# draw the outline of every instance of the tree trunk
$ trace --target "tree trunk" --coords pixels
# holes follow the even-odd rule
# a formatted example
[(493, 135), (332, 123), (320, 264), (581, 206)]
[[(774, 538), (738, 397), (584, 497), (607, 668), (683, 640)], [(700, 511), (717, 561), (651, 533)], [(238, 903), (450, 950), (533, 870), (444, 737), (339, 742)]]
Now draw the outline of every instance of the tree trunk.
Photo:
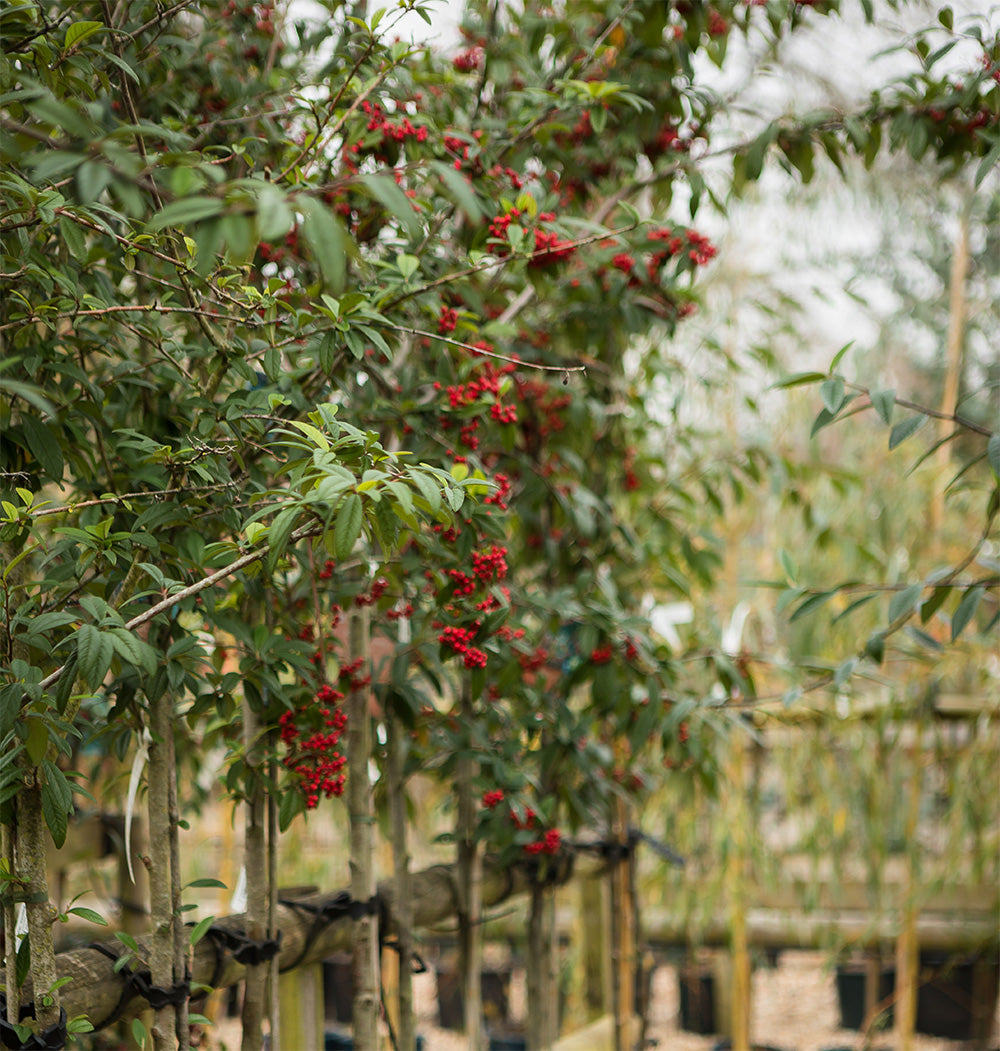
[[(247, 897), (246, 934), (252, 941), (261, 942), (268, 936), (267, 925), (268, 906), (267, 859), (265, 828), (267, 804), (261, 744), (259, 718), (244, 699), (244, 744), (247, 771), (248, 795), (245, 805), (245, 866)], [(242, 1051), (261, 1051), (263, 1044), (263, 1024), (266, 1013), (266, 992), (268, 965), (263, 962), (247, 968), (242, 1016)]]
[[(374, 811), (368, 766), (371, 754), (371, 726), (368, 686), (351, 690), (347, 700), (347, 755), (348, 763), (347, 788), (350, 822), (351, 896), (355, 903), (363, 905), (374, 900), (376, 890), (374, 859)], [(378, 917), (365, 911), (353, 923), (353, 950), (354, 984), (353, 1017), (353, 1040), (356, 1051), (378, 1051), (377, 1023), (380, 1005), (378, 967)], [(367, 608), (352, 611), (349, 628), (349, 646), (351, 658), (362, 658), (361, 672), (366, 676), (370, 669), (370, 655)]]
[[(175, 982), (182, 982), (189, 972), (188, 937), (181, 905), (182, 878), (180, 860), (179, 829), (180, 817), (177, 794), (177, 767), (174, 736), (172, 731), (167, 737), (168, 795), (170, 838), (169, 842), (172, 910), (173, 914), (173, 973)], [(176, 1032), (178, 1051), (190, 1051), (190, 1034), (188, 1018), (188, 1002), (186, 998), (176, 1009)]]
[[(465, 1030), (469, 1051), (480, 1051), (482, 1023), (481, 978), (482, 963), (481, 890), (482, 871), (480, 854), (475, 837), (476, 810), (473, 789), (476, 764), (470, 756), (459, 758), (456, 773), (457, 810), (457, 864), (459, 911), (458, 918), (459, 940), (459, 972), (463, 995)], [(475, 719), (471, 694), (466, 682), (460, 704), (460, 716), (463, 726), (472, 727)]]
[(393, 877), (397, 907), (396, 916), (396, 938), (399, 958), (396, 1027), (397, 1051), (415, 1051), (416, 1041), (411, 963), (413, 951), (412, 902), (410, 895), (410, 859), (408, 850), (405, 775), (406, 741), (405, 730), (389, 704), (386, 711), (389, 755), (388, 770), (388, 788), (392, 839)]
[[(164, 693), (150, 703), (150, 728), (152, 739), (149, 747), (148, 766), (148, 821), (150, 837), (149, 863), (151, 936), (148, 962), (153, 986), (168, 989), (174, 984), (174, 897), (171, 867), (170, 781), (173, 776), (170, 759), (172, 752), (167, 740), (173, 735), (172, 700)], [(170, 1004), (155, 1011), (152, 1038), (154, 1051), (174, 1051), (176, 1044), (176, 1009)]]

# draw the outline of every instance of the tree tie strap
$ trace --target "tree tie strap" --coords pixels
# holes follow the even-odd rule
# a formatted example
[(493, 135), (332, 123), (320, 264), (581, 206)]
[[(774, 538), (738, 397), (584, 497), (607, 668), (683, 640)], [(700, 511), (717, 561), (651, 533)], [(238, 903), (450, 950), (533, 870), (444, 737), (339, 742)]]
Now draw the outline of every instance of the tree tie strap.
[(99, 1024), (94, 1024), (95, 1031), (104, 1028), (116, 1022), (120, 1018), (127, 1003), (135, 995), (142, 997), (155, 1010), (160, 1010), (169, 1006), (180, 1007), (190, 998), (190, 981), (189, 977), (167, 988), (153, 985), (150, 970), (133, 971), (126, 965), (117, 966), (121, 957), (109, 948), (99, 943), (91, 943), (87, 947), (99, 952), (114, 962), (116, 970), (123, 978), (123, 984), (118, 1003), (109, 1016)]
[[(58, 1022), (40, 1033), (30, 1033), (28, 1037), (22, 1040), (15, 1025), (7, 1021), (7, 1003), (5, 994), (0, 993), (0, 1045), (12, 1051), (60, 1051), (66, 1046), (67, 1036), (67, 1016), (65, 1010), (61, 1009)], [(33, 1001), (21, 1006), (19, 1012), (19, 1022), (36, 1016)]]
[(347, 891), (342, 891), (320, 905), (291, 899), (279, 899), (280, 905), (312, 915), (312, 921), (307, 931), (303, 947), (297, 958), (289, 965), (280, 969), (283, 973), (298, 967), (308, 954), (321, 932), (336, 921), (347, 918), (357, 921), (367, 916), (377, 916), (380, 911), (380, 901), (377, 894), (366, 901), (354, 900)]
[(279, 953), (282, 940), (282, 932), (278, 931), (276, 937), (259, 940), (252, 939), (243, 932), (235, 931), (219, 926), (211, 925), (204, 934), (212, 940), (216, 950), (216, 970), (210, 985), (215, 986), (221, 974), (224, 963), (223, 953), (227, 951), (231, 953), (235, 961), (246, 967), (257, 966), (270, 960)]

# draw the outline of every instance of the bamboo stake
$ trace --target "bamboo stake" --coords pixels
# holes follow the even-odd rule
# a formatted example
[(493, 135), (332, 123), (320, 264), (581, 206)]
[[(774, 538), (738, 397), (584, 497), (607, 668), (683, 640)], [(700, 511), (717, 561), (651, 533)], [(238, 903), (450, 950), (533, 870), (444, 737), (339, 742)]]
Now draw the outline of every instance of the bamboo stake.
[[(373, 900), (376, 892), (373, 825), (374, 813), (368, 765), (372, 751), (369, 688), (351, 689), (347, 701), (347, 725), (348, 764), (347, 787), (350, 827), (351, 896), (357, 902), (366, 903)], [(377, 1024), (380, 1004), (379, 989), (378, 927), (376, 915), (363, 914), (353, 922), (354, 996), (353, 1001), (353, 1039), (355, 1051), (377, 1051)], [(355, 608), (351, 613), (349, 627), (349, 647), (352, 658), (361, 658), (363, 674), (368, 674), (371, 666), (368, 615), (368, 608)]]
[(918, 882), (917, 854), (919, 847), (916, 836), (921, 798), (922, 775), (918, 753), (919, 737), (918, 746), (914, 748), (905, 836), (906, 848), (901, 908), (901, 926), (896, 948), (896, 978), (895, 1033), (900, 1051), (913, 1051), (916, 1019), (919, 960), (919, 941), (917, 924), (919, 911), (916, 895)]

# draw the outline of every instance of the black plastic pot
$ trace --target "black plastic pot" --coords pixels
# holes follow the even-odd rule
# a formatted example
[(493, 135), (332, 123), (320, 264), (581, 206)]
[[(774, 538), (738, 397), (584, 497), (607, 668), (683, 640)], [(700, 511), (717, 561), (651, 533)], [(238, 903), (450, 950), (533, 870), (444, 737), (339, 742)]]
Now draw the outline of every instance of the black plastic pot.
[(680, 1028), (688, 1032), (709, 1036), (717, 1031), (715, 1016), (714, 977), (709, 968), (694, 966), (683, 966), (678, 969), (680, 1012)]
[[(942, 953), (921, 952), (920, 957), (920, 985), (917, 1002), (916, 1028), (919, 1033), (956, 1040), (967, 1040), (987, 1037), (996, 1007), (1000, 977), (997, 959), (984, 959), (975, 956), (957, 957)], [(980, 981), (975, 981), (978, 968)]]
[[(865, 986), (866, 980), (865, 965), (861, 963), (847, 963), (837, 967), (836, 976), (836, 984), (840, 1017), (840, 1027), (845, 1029), (860, 1030), (865, 1020)], [(879, 984), (879, 999), (883, 1001), (891, 997), (895, 987), (895, 969), (890, 966), (883, 966)], [(893, 1007), (889, 1006), (884, 1017), (886, 1029), (893, 1025)]]
[[(457, 970), (451, 967), (440, 967), (436, 970), (439, 1023), (442, 1028), (461, 1030), (465, 1024), (464, 999), (461, 980)], [(488, 970), (481, 972), (480, 983), (484, 1020), (488, 1028), (499, 1025), (509, 1019), (509, 992), (511, 971), (507, 969), (502, 971)]]

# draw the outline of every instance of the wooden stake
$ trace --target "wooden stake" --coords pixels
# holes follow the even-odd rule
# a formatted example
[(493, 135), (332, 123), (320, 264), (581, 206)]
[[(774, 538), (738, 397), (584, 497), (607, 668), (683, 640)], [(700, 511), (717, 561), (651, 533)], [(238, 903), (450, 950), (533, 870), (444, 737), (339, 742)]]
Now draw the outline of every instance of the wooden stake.
[[(482, 907), (482, 858), (475, 839), (476, 803), (473, 793), (475, 761), (469, 756), (460, 759), (457, 765), (456, 782), (458, 817), (457, 855), (459, 914), (459, 972), (463, 987), (465, 1029), (469, 1051), (480, 1051), (482, 1040), (482, 999), (481, 995), (482, 941), (481, 913)], [(467, 683), (461, 699), (461, 718), (464, 727), (472, 727), (474, 719), (473, 702)]]

